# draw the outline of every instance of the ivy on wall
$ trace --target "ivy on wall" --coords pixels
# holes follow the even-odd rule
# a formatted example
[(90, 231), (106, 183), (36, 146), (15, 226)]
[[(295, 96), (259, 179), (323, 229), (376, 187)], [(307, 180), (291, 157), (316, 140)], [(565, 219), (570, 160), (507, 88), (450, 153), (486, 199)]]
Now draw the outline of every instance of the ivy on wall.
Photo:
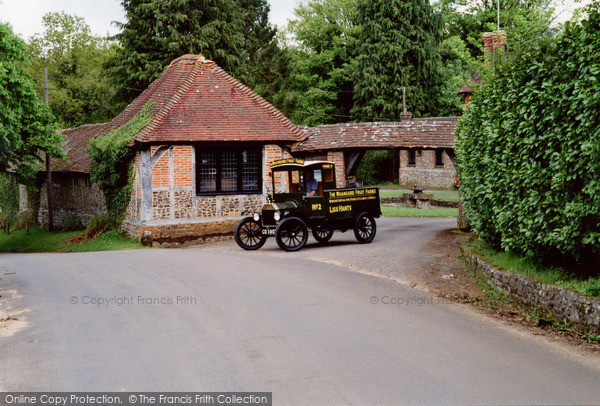
[(474, 96), (457, 129), (456, 151), (462, 198), (466, 215), (475, 232), (492, 246), (556, 264), (582, 266), (600, 263), (600, 113), (600, 4), (588, 7), (588, 18), (580, 24), (567, 23), (561, 34), (496, 66), (495, 72)]
[(133, 118), (116, 130), (111, 130), (107, 135), (91, 140), (87, 150), (92, 161), (91, 180), (97, 183), (104, 195), (107, 208), (113, 226), (118, 226), (121, 222), (131, 196), (132, 177), (134, 151), (128, 145), (138, 133), (142, 129), (150, 122), (152, 116), (150, 111), (154, 103), (149, 101)]

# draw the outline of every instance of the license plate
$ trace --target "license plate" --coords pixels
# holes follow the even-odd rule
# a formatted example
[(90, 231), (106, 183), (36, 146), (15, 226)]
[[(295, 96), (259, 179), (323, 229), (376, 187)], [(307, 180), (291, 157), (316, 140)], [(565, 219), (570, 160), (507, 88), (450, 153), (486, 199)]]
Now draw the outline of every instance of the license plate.
[(268, 235), (273, 236), (275, 235), (275, 228), (263, 228), (262, 230), (262, 234), (264, 235)]

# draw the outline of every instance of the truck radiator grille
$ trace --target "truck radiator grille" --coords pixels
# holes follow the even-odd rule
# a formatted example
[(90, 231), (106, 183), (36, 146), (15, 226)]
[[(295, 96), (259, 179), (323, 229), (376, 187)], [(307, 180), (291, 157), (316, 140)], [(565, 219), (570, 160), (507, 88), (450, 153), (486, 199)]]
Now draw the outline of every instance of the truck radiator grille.
[(274, 226), (276, 225), (276, 221), (274, 219), (274, 215), (275, 211), (273, 210), (263, 210), (262, 215), (262, 221), (264, 226)]

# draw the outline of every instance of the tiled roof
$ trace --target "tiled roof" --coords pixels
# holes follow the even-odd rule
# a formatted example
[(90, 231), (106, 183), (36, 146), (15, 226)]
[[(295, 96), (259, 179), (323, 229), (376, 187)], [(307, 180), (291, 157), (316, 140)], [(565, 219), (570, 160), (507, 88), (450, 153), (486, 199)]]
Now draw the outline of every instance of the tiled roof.
[(154, 101), (151, 122), (139, 132), (133, 143), (216, 141), (281, 141), (292, 142), (304, 139), (305, 134), (276, 108), (224, 71), (212, 61), (206, 59), (201, 55), (185, 55), (174, 60), (157, 79), (120, 114), (110, 124), (110, 128), (118, 128), (132, 118), (149, 101)]
[(308, 137), (305, 141), (297, 144), (292, 148), (292, 152), (318, 151), (336, 149), (373, 148), (454, 148), (454, 134), (459, 117), (437, 117), (435, 118), (421, 118), (398, 122), (376, 122), (324, 125), (305, 129)]
[[(99, 124), (90, 124), (74, 128), (59, 130), (59, 132), (65, 135), (65, 143), (62, 149), (69, 160), (63, 160), (52, 158), (51, 163), (52, 171), (65, 172), (76, 172), (89, 173), (91, 168), (91, 160), (86, 150), (90, 140), (107, 133), (108, 123), (103, 123)], [(43, 170), (43, 164), (40, 170)]]
[(185, 55), (174, 60), (156, 80), (112, 121), (108, 123), (85, 125), (75, 128), (60, 130), (67, 137), (63, 149), (70, 161), (51, 159), (52, 171), (89, 172), (91, 167), (90, 158), (86, 151), (89, 140), (107, 134), (110, 130), (119, 128), (137, 114), (149, 100), (154, 102), (151, 122), (139, 132), (134, 141), (140, 143), (148, 142), (217, 141), (297, 142), (306, 138), (305, 132), (291, 122), (278, 110), (250, 89), (225, 72), (213, 62), (200, 55)]

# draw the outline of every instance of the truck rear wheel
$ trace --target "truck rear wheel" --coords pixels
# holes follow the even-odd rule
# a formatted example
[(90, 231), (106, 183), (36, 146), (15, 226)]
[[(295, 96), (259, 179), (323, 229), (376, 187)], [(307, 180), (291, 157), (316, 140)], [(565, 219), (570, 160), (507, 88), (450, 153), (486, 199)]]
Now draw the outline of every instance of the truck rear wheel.
[(242, 248), (246, 250), (256, 250), (262, 247), (265, 243), (267, 239), (267, 235), (262, 235), (262, 226), (250, 217), (246, 217), (237, 224), (234, 235), (236, 243)]
[(363, 244), (372, 242), (375, 236), (376, 232), (376, 225), (374, 217), (368, 212), (363, 212), (356, 218), (355, 223), (354, 232), (355, 236), (359, 243)]
[(305, 223), (300, 218), (294, 217), (289, 217), (281, 221), (276, 230), (275, 235), (277, 243), (281, 249), (289, 252), (292, 251), (298, 251), (306, 244), (308, 237), (308, 229)]

